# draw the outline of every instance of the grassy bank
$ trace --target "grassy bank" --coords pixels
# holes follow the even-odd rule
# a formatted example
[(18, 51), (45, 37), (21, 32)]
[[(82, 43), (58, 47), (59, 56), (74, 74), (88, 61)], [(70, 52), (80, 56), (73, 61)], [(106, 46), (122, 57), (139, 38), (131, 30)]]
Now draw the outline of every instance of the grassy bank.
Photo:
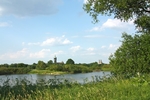
[(25, 81), (22, 81), (21, 85), (17, 84), (14, 86), (13, 87), (7, 86), (7, 82), (6, 81), (5, 85), (0, 87), (0, 100), (149, 100), (150, 98), (150, 78), (147, 76), (137, 76), (137, 77), (129, 79), (125, 79), (117, 77), (113, 77), (110, 79), (106, 79), (104, 78), (102, 82), (99, 78), (95, 78), (91, 83), (84, 84), (72, 83), (66, 80), (60, 82), (60, 81), (56, 79), (52, 79), (46, 82), (42, 81), (36, 84), (29, 84), (31, 83), (24, 80)]
[(66, 74), (66, 72), (59, 71), (55, 71), (45, 70), (41, 70), (33, 69), (28, 73), (31, 74), (46, 74), (57, 75)]
[[(77, 73), (86, 73), (94, 71), (112, 71), (112, 69), (109, 64), (105, 64), (105, 65), (100, 66), (102, 67), (96, 67), (92, 68), (88, 67), (90, 68), (84, 66), (80, 67), (75, 66), (71, 65), (73, 66), (67, 66), (66, 64), (64, 68), (59, 66), (55, 66), (54, 69), (53, 67), (49, 67), (52, 68), (50, 69), (41, 70), (37, 69), (30, 69), (32, 70), (28, 73), (31, 74), (47, 74), (58, 75), (70, 73), (72, 74)], [(52, 69), (53, 69), (54, 70), (50, 70)], [(60, 69), (62, 70), (57, 70)]]

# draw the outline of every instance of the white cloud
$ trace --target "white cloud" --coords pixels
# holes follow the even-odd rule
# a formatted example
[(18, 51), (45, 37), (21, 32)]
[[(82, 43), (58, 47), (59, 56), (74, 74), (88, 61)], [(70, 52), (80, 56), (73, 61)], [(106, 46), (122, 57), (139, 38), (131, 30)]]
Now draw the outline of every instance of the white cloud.
[(114, 44), (110, 43), (112, 44), (106, 45), (101, 46), (101, 49), (106, 50), (115, 50), (119, 48), (120, 44)]
[(120, 45), (110, 44), (108, 49), (112, 49), (116, 50)]
[(30, 53), (30, 57), (33, 58), (43, 58), (47, 55), (46, 54), (50, 52), (50, 49), (42, 49), (41, 51), (33, 53)]
[(127, 28), (131, 25), (133, 25), (133, 21), (126, 22), (122, 22), (118, 19), (108, 19), (102, 26), (102, 28), (117, 28), (122, 29)]
[(9, 26), (9, 23), (7, 22), (0, 22), (0, 27), (5, 27)]
[(113, 29), (127, 31), (125, 30), (130, 30), (131, 26), (135, 25), (134, 24), (133, 21), (125, 22), (123, 22), (118, 19), (108, 19), (104, 24), (103, 22), (102, 26), (98, 26), (93, 28), (90, 30), (91, 32), (94, 31), (102, 31), (104, 29), (109, 28)]
[[(72, 42), (66, 38), (65, 37), (64, 35), (60, 37), (57, 37), (49, 38), (42, 42), (38, 42), (32, 43), (31, 42), (27, 44), (31, 46), (32, 45), (36, 45), (45, 46), (49, 46), (62, 45), (66, 45), (74, 43)], [(24, 44), (25, 44), (25, 43), (24, 42)]]
[(83, 36), (86, 38), (100, 38), (104, 36), (100, 35), (96, 35), (98, 34), (94, 35), (89, 35)]
[(76, 52), (82, 48), (79, 46), (74, 46), (69, 49), (73, 52)]
[(106, 46), (101, 46), (102, 49), (106, 48)]
[(96, 49), (91, 47), (86, 50), (88, 51), (94, 51)]
[(40, 44), (43, 46), (48, 45), (54, 45), (56, 43), (57, 39), (53, 38), (50, 38), (48, 39), (42, 42), (44, 43)]
[(72, 42), (66, 38), (64, 37), (66, 36), (64, 36), (60, 37), (50, 38), (46, 40), (41, 43), (41, 46), (45, 46), (50, 45), (50, 46), (57, 45), (65, 45), (73, 43)]
[(102, 30), (101, 26), (97, 26), (93, 28), (89, 31), (91, 32), (96, 31), (101, 31)]
[(60, 50), (60, 51), (54, 53), (54, 55), (58, 55), (56, 56), (63, 54), (64, 52)]
[(84, 55), (95, 55), (96, 53), (96, 49), (91, 47), (87, 49), (86, 50), (83, 54)]
[(72, 42), (67, 39), (66, 39), (61, 43), (64, 44), (71, 44)]
[(0, 59), (4, 60), (5, 59), (17, 59), (23, 57), (25, 57), (28, 52), (29, 51), (25, 48), (22, 49), (22, 50), (15, 52), (10, 53), (6, 53), (0, 56)]
[(58, 10), (57, 6), (58, 7), (62, 2), (62, 0), (0, 0), (0, 15), (13, 15), (22, 17), (29, 16), (45, 15), (50, 15), (56, 13)]

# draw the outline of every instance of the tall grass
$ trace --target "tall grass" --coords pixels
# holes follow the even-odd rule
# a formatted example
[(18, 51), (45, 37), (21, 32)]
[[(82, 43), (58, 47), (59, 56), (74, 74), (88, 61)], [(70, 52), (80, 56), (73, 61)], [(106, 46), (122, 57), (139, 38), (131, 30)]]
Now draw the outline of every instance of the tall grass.
[(93, 81), (87, 83), (85, 79), (85, 84), (80, 84), (76, 82), (71, 82), (67, 80), (65, 80), (51, 79), (47, 81), (41, 80), (41, 81), (34, 84), (26, 80), (22, 80), (19, 84), (19, 81), (16, 85), (12, 86), (10, 86), (6, 83), (10, 81), (6, 81), (4, 85), (0, 87), (0, 100), (150, 100), (150, 79), (148, 75), (144, 75), (146, 76), (139, 76), (128, 79), (125, 79), (121, 77), (108, 77), (110, 78), (105, 77), (101, 79), (102, 78), (97, 77), (93, 78)]

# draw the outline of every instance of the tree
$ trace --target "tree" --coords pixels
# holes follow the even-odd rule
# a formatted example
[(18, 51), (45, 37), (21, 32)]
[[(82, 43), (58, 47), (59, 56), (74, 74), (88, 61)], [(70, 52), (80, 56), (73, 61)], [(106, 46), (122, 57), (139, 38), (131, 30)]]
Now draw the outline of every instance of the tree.
[(18, 63), (17, 66), (19, 68), (23, 67), (27, 67), (29, 65), (22, 63)]
[(84, 4), (83, 9), (93, 17), (94, 22), (98, 22), (98, 16), (99, 14), (104, 15), (109, 15), (107, 16), (114, 15), (114, 18), (120, 19), (124, 21), (126, 21), (134, 19), (135, 20), (134, 22), (136, 25), (136, 27), (140, 27), (141, 29), (141, 31), (148, 32), (150, 31), (150, 0), (88, 0), (86, 4)]
[(35, 69), (37, 65), (38, 64), (34, 63), (30, 65), (28, 65), (29, 70), (30, 69)]
[(53, 61), (51, 60), (50, 59), (47, 63), (47, 65), (48, 67), (53, 64)]
[(118, 48), (114, 54), (109, 57), (110, 63), (110, 65), (114, 68), (113, 72), (116, 76), (116, 74), (128, 76), (133, 76), (137, 74), (138, 73), (149, 73), (150, 71), (150, 52), (149, 54), (150, 48), (150, 34), (142, 33), (144, 34), (139, 35), (135, 34), (134, 36), (129, 35), (125, 33), (122, 36), (123, 40), (122, 41), (122, 45)]
[(75, 63), (72, 59), (68, 59), (66, 62), (66, 64), (75, 64)]
[(36, 68), (40, 70), (44, 70), (46, 68), (46, 64), (42, 61), (38, 61), (38, 63), (36, 67)]
[(10, 67), (17, 67), (17, 63), (13, 63), (15, 64), (10, 64)]

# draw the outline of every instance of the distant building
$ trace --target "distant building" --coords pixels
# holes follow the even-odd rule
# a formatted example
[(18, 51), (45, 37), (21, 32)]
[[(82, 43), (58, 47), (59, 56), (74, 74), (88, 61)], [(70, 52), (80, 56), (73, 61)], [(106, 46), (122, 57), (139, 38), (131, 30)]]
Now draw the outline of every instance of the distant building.
[(57, 62), (57, 58), (55, 54), (54, 61), (55, 65)]
[(102, 60), (100, 60), (99, 59), (98, 64), (103, 64)]
[(62, 62), (57, 62), (57, 59), (56, 54), (54, 58), (54, 63), (57, 64), (64, 64), (63, 60)]

